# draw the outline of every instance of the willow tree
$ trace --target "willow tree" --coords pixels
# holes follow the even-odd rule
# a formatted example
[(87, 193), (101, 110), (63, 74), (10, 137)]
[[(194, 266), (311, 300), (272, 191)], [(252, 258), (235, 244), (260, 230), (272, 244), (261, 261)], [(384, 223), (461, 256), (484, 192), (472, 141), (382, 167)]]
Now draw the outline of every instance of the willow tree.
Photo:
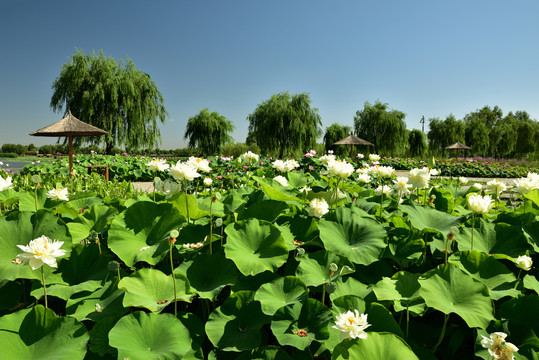
[(352, 131), (351, 126), (341, 125), (337, 123), (334, 123), (327, 127), (323, 140), (325, 145), (325, 150), (333, 150), (335, 154), (341, 156), (345, 156), (350, 153), (348, 147), (344, 146), (338, 146), (332, 145), (336, 142), (348, 136)]
[(260, 148), (262, 153), (278, 153), (280, 158), (287, 154), (299, 151), (305, 152), (316, 145), (316, 140), (321, 134), (321, 118), (316, 108), (311, 108), (311, 99), (307, 93), (297, 94), (291, 95), (287, 92), (272, 95), (271, 98), (258, 105), (254, 112), (248, 116), (250, 137), (254, 139)]
[[(161, 140), (158, 122), (164, 123), (168, 114), (164, 106), (164, 100), (159, 90), (148, 74), (138, 70), (130, 59), (117, 61), (111, 57), (106, 57), (103, 52), (86, 54), (81, 50), (77, 50), (68, 63), (64, 64), (60, 74), (54, 81), (52, 85), (53, 91), (50, 106), (54, 111), (66, 113), (69, 109), (74, 116), (109, 133), (104, 139), (106, 146), (106, 152), (110, 153), (113, 147), (117, 145), (124, 145), (129, 149), (135, 150), (144, 147), (157, 147)], [(85, 142), (99, 144), (103, 138), (78, 138)]]
[(364, 105), (364, 109), (356, 112), (354, 119), (355, 133), (360, 137), (374, 144), (376, 152), (386, 155), (394, 155), (403, 154), (407, 140), (406, 135), (406, 125), (404, 121), (405, 115), (402, 111), (388, 109), (388, 104), (378, 101), (372, 105), (367, 101)]
[(427, 148), (426, 140), (425, 135), (422, 131), (417, 129), (413, 129), (413, 130), (409, 132), (408, 137), (409, 153), (411, 157), (420, 157), (425, 155)]
[(186, 127), (184, 138), (189, 140), (188, 146), (191, 148), (196, 148), (201, 151), (204, 155), (217, 154), (220, 152), (222, 146), (233, 140), (228, 133), (234, 130), (234, 125), (223, 116), (216, 112), (211, 112), (206, 108), (201, 110), (200, 110), (198, 114), (189, 118)]

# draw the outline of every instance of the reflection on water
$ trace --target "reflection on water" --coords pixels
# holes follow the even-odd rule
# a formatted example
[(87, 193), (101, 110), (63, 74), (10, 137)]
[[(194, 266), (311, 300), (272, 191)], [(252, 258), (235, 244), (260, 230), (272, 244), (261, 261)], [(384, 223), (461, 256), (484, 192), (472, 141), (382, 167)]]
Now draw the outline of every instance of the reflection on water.
[(32, 163), (30, 162), (16, 161), (11, 161), (8, 159), (0, 159), (0, 163), (3, 163), (0, 165), (0, 169), (4, 170), (9, 169), (9, 171), (16, 173), (20, 172), (25, 165), (30, 164)]

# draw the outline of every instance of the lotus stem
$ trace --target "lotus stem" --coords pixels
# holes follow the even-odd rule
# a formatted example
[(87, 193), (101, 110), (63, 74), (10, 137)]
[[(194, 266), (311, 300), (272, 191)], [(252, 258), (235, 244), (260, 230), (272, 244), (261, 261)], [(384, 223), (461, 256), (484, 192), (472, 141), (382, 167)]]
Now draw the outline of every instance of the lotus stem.
[(37, 183), (35, 189), (35, 194), (34, 198), (35, 202), (35, 207), (37, 213), (38, 210), (37, 195)]
[(213, 198), (211, 186), (210, 187), (210, 229), (209, 248), (209, 252), (210, 256), (212, 253), (212, 248), (213, 230), (213, 216), (212, 212)]
[(177, 289), (174, 272), (173, 257), (172, 251), (173, 245), (171, 242), (170, 244), (169, 254), (170, 256), (171, 274), (173, 282), (174, 290), (174, 314), (176, 318), (177, 316), (177, 300), (176, 302), (177, 296)]
[(409, 306), (407, 303), (406, 310), (406, 338), (408, 338), (409, 330)]
[(438, 340), (433, 349), (433, 354), (435, 353), (438, 347), (441, 343), (445, 334), (446, 327), (448, 319), (449, 319), (449, 315), (445, 315), (444, 320), (444, 322), (440, 336)]
[(475, 217), (475, 213), (473, 213), (472, 216), (472, 226), (471, 243), (471, 250), (473, 250), (474, 238), (474, 231)]
[(383, 198), (384, 196), (383, 191), (383, 186), (382, 188), (382, 192), (380, 196), (380, 212), (379, 217), (382, 218), (383, 204)]
[(45, 308), (48, 308), (47, 294), (46, 290), (45, 279), (44, 271), (44, 267), (42, 265), (41, 269), (42, 275), (42, 282), (44, 290), (44, 294)]
[(185, 180), (184, 181), (184, 190), (186, 202), (186, 209), (187, 223), (189, 226), (189, 212), (188, 199), (187, 188), (187, 184)]
[(118, 277), (118, 281), (122, 280), (121, 279), (120, 268), (119, 265), (117, 269)]
[(515, 290), (518, 286), (519, 281), (522, 270), (523, 269), (520, 269), (516, 279), (516, 283), (514, 288)]

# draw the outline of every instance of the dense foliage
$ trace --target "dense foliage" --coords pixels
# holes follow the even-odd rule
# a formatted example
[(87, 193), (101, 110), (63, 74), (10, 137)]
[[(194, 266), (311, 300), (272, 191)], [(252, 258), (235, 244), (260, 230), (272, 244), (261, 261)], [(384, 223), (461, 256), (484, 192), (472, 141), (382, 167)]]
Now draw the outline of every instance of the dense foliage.
[(276, 154), (281, 158), (297, 152), (305, 152), (312, 148), (316, 145), (317, 138), (321, 135), (321, 128), (322, 124), (318, 109), (311, 107), (311, 99), (307, 93), (289, 95), (288, 91), (277, 94), (273, 94), (271, 98), (259, 104), (252, 114), (248, 115), (247, 119), (249, 122), (249, 137), (253, 139), (259, 147), (262, 153), (267, 154)]
[(332, 145), (336, 142), (350, 135), (352, 131), (352, 127), (348, 126), (341, 125), (337, 123), (333, 123), (328, 127), (326, 129), (323, 139), (326, 150), (331, 150), (337, 155), (343, 157), (350, 153), (348, 147), (349, 146), (336, 145)]
[[(0, 232), (3, 251), (0, 255), (0, 343), (7, 358), (74, 359), (154, 359), (173, 358), (196, 359), (363, 359), (423, 359), (490, 358), (484, 337), (504, 331), (508, 345), (490, 347), (496, 352), (518, 346), (517, 359), (535, 359), (539, 354), (537, 334), (539, 295), (537, 268), (539, 245), (539, 189), (517, 193), (504, 201), (501, 194), (466, 186), (456, 180), (431, 178), (427, 168), (411, 172), (407, 188), (399, 187), (404, 179), (395, 178), (391, 168), (364, 163), (358, 174), (351, 164), (309, 155), (298, 161), (274, 161), (247, 154), (239, 161), (221, 158), (210, 162), (210, 173), (202, 173), (209, 163), (194, 158), (169, 168), (158, 160), (151, 162), (155, 177), (176, 179), (167, 186), (159, 179), (157, 194), (133, 192), (130, 183), (105, 182), (98, 176), (19, 175), (11, 179), (2, 173)], [(22, 249), (31, 252), (29, 242), (43, 236), (62, 242), (56, 268), (45, 265), (34, 270), (21, 259)], [(487, 192), (493, 197), (488, 207), (470, 200)], [(539, 188), (539, 175), (527, 176), (535, 189)], [(425, 178), (418, 183), (412, 174)]]
[(234, 128), (233, 124), (223, 116), (216, 112), (211, 112), (207, 108), (200, 110), (198, 114), (188, 119), (184, 138), (189, 140), (188, 144), (190, 148), (196, 149), (205, 156), (220, 154), (222, 146), (233, 141), (229, 134)]
[(101, 53), (84, 54), (83, 50), (78, 50), (71, 58), (70, 62), (64, 64), (59, 76), (52, 83), (53, 93), (50, 104), (53, 111), (67, 113), (68, 109), (74, 116), (83, 121), (104, 130), (110, 133), (104, 137), (90, 137), (76, 138), (75, 141), (85, 141), (97, 144), (105, 140), (107, 154), (110, 154), (115, 145), (124, 145), (129, 149), (137, 149), (147, 147), (157, 147), (160, 142), (160, 132), (158, 126), (158, 122), (164, 123), (167, 113), (164, 104), (164, 100), (159, 90), (148, 74), (136, 68), (132, 60), (118, 61)]

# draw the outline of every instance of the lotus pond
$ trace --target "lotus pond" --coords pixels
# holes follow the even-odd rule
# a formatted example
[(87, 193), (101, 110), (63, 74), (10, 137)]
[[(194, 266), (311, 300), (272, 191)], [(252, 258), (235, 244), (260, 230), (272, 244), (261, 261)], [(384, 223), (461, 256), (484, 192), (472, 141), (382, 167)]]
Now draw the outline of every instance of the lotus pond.
[[(59, 171), (30, 171), (7, 178), (7, 173), (0, 173), (4, 190), (0, 190), (0, 348), (5, 359), (224, 359), (538, 359), (539, 353), (539, 285), (537, 267), (539, 244), (539, 192), (534, 174), (512, 194), (508, 200), (501, 200), (495, 187), (465, 187), (461, 180), (430, 178), (424, 170), (419, 180), (396, 178), (391, 171), (351, 169), (327, 159), (311, 158), (276, 166), (274, 160), (215, 159), (208, 163), (212, 171), (193, 177), (194, 168), (148, 166), (149, 159), (139, 160), (140, 171), (156, 181), (157, 193), (136, 192), (129, 182), (106, 181), (98, 175), (68, 177)], [(31, 242), (44, 236), (51, 240), (41, 247)]]

